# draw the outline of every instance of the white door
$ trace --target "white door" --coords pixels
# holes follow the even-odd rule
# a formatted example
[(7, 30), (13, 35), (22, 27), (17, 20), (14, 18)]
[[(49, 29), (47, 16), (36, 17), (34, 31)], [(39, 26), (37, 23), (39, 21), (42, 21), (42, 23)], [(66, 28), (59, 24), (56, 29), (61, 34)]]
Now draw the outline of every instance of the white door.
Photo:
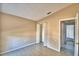
[(40, 38), (41, 40), (40, 35), (42, 35), (42, 41), (44, 46), (47, 46), (47, 24), (46, 23), (42, 23), (42, 32), (40, 32), (40, 30), (41, 26), (40, 28), (41, 24), (37, 24), (36, 28), (37, 26), (36, 33), (36, 43), (40, 43)]
[(75, 51), (74, 55), (77, 56), (79, 55), (79, 14), (77, 12), (76, 16), (75, 27)]
[(40, 43), (40, 24), (37, 24), (36, 29), (36, 43)]
[(44, 23), (42, 25), (42, 39), (44, 43), (44, 46), (47, 46), (47, 25), (48, 24)]

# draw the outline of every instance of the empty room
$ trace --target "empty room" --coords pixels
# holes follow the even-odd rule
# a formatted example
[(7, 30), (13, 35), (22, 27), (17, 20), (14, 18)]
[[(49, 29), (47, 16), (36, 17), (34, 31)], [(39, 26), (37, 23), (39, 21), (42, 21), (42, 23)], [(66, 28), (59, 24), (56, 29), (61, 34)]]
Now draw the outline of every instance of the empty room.
[(79, 56), (79, 3), (0, 3), (0, 56)]

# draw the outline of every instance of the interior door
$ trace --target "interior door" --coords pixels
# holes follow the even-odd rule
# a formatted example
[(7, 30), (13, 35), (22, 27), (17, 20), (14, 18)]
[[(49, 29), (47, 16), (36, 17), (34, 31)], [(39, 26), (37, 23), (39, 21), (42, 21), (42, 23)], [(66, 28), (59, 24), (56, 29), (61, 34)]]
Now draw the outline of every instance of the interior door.
[[(36, 35), (36, 43), (40, 43), (40, 38), (41, 40), (42, 38), (41, 42), (42, 41), (44, 46), (47, 46), (47, 24), (45, 23), (41, 23), (43, 24), (37, 24), (37, 28)], [(40, 31), (41, 31), (41, 32), (40, 33)], [(41, 35), (43, 36), (40, 36)]]
[(44, 44), (44, 46), (47, 46), (47, 23), (43, 23), (42, 26), (42, 40)]
[(40, 43), (40, 24), (37, 24), (36, 29), (36, 43)]
[(74, 55), (77, 56), (79, 56), (79, 13), (76, 14), (76, 15), (75, 28), (75, 51)]

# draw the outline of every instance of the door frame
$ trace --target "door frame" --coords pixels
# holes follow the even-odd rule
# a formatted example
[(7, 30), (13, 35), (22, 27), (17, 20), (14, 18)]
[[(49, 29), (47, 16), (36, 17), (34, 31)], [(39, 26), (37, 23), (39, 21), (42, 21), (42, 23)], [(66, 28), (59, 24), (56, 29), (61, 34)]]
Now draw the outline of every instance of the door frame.
[(75, 51), (74, 55), (77, 56), (79, 55), (79, 13), (76, 13), (76, 18), (75, 16), (76, 22), (75, 20), (76, 24), (75, 27), (76, 27), (75, 31), (76, 29), (75, 35), (76, 33), (75, 37), (76, 41), (75, 39)]
[[(77, 28), (79, 27), (77, 26), (78, 24), (77, 24), (77, 20), (76, 17), (66, 18), (65, 19), (59, 19), (59, 51), (61, 51), (61, 36), (62, 34), (61, 34), (61, 23), (62, 21), (73, 20), (75, 21), (75, 40), (79, 38), (76, 38), (77, 32), (78, 31)], [(74, 51), (74, 55), (75, 55), (75, 51)], [(74, 49), (74, 50), (76, 50)]]
[(40, 43), (40, 25), (42, 24), (42, 40), (44, 44), (42, 45), (47, 46), (47, 43), (46, 34), (45, 30), (46, 32), (47, 23), (42, 23), (38, 23), (36, 27), (36, 43)]

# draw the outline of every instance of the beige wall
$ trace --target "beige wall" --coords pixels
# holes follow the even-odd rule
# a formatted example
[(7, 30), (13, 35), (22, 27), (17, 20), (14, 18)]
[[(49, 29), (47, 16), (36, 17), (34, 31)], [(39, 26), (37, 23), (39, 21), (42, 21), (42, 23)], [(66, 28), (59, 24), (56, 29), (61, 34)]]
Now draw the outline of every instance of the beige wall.
[(72, 4), (72, 5), (65, 8), (47, 17), (38, 22), (39, 23), (41, 23), (46, 22), (48, 27), (47, 26), (48, 32), (48, 40), (49, 38), (48, 42), (49, 40), (49, 45), (53, 47), (53, 48), (57, 50), (59, 47), (59, 19), (63, 19), (68, 18), (75, 17), (76, 14), (79, 10), (79, 4)]
[[(16, 48), (20, 47), (24, 45), (31, 44), (29, 43), (34, 43), (35, 41), (35, 37), (36, 33), (35, 35), (36, 31), (36, 22), (30, 21), (27, 19), (22, 18), (6, 14), (2, 13), (0, 13), (0, 17), (1, 25), (0, 23), (1, 29), (1, 35), (2, 33), (1, 38), (1, 42), (0, 40), (1, 44), (1, 49), (0, 47), (1, 51), (2, 52)], [(58, 49), (59, 47), (59, 19), (70, 18), (71, 17), (75, 17), (77, 11), (78, 13), (79, 9), (79, 4), (74, 4), (57, 12), (37, 22), (39, 23), (46, 22), (47, 24), (47, 31), (48, 29), (47, 33), (49, 41), (50, 47), (51, 45), (54, 49)]]
[(36, 22), (26, 19), (11, 15), (3, 13), (0, 13), (0, 17), (1, 25), (0, 23), (1, 28), (0, 26), (1, 30), (0, 33), (1, 31), (1, 42), (0, 40), (1, 45), (0, 50), (1, 48), (1, 52), (3, 52), (13, 49), (18, 48), (31, 43), (35, 43), (36, 39), (35, 40), (36, 36)]

